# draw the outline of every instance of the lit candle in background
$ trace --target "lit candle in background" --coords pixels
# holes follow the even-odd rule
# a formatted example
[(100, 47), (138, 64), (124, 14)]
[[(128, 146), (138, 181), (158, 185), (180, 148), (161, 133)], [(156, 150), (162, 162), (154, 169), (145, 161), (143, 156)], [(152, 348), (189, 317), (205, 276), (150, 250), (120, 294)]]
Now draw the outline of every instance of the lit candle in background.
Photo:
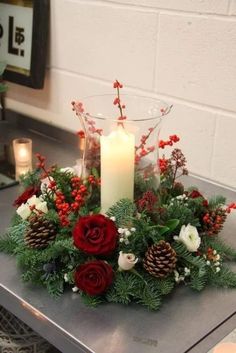
[(32, 170), (32, 140), (27, 138), (21, 138), (13, 140), (13, 146), (15, 162), (16, 178), (16, 180), (19, 180), (19, 176), (24, 174)]
[(134, 168), (135, 146), (135, 136), (132, 134), (127, 132), (122, 126), (118, 126), (117, 130), (113, 131), (107, 136), (101, 136), (100, 142), (101, 144), (101, 212), (104, 213), (113, 205), (121, 199), (126, 197), (133, 201), (134, 187)]

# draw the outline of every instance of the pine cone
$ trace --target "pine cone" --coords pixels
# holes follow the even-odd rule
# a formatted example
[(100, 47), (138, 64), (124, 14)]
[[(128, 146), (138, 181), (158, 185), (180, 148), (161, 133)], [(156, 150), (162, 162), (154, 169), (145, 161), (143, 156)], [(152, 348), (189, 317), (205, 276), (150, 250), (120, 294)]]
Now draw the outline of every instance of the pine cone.
[(158, 244), (153, 244), (147, 251), (144, 258), (143, 263), (145, 270), (155, 277), (163, 278), (169, 275), (175, 269), (177, 260), (176, 253), (169, 243), (168, 243), (163, 240), (162, 240), (157, 243)]
[(217, 208), (216, 210), (208, 211), (209, 212), (205, 214), (202, 219), (203, 223), (203, 228), (206, 233), (211, 236), (211, 235), (215, 235), (219, 233), (223, 227), (223, 225), (227, 217), (226, 212), (227, 211), (221, 208)]
[(28, 229), (25, 235), (24, 240), (27, 246), (31, 248), (37, 249), (41, 249), (46, 247), (49, 245), (50, 241), (54, 240), (56, 236), (56, 228), (54, 224), (50, 221), (43, 218), (42, 216), (34, 215), (29, 220), (30, 224)]

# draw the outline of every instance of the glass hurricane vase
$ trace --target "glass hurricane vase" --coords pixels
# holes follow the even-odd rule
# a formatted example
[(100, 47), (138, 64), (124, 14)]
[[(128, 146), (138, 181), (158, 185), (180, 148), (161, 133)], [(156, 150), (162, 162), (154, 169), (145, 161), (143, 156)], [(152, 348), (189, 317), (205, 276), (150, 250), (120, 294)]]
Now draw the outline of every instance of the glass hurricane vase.
[(160, 181), (160, 173), (158, 159), (158, 155), (159, 135), (162, 119), (170, 110), (170, 106), (163, 102), (153, 98), (134, 95), (122, 95), (122, 111), (120, 106), (114, 103), (114, 95), (106, 95), (90, 96), (83, 99), (83, 103), (79, 102), (74, 102), (74, 109), (80, 119), (82, 127), (80, 134), (80, 143), (82, 155), (81, 164), (81, 176), (85, 176), (91, 174), (98, 174), (101, 178), (101, 199), (102, 209), (104, 212), (113, 204), (123, 198), (134, 199), (134, 186), (140, 185), (140, 183), (148, 183), (149, 188), (155, 190), (159, 187)]

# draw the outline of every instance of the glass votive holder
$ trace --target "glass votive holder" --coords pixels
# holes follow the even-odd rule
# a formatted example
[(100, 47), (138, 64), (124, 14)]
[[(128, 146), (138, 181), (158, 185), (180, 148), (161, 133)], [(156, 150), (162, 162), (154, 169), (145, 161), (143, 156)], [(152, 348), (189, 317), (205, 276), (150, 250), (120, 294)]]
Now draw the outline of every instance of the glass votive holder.
[(32, 140), (28, 138), (19, 138), (13, 140), (13, 147), (15, 162), (15, 174), (16, 180), (19, 180), (19, 177), (24, 174), (32, 170)]

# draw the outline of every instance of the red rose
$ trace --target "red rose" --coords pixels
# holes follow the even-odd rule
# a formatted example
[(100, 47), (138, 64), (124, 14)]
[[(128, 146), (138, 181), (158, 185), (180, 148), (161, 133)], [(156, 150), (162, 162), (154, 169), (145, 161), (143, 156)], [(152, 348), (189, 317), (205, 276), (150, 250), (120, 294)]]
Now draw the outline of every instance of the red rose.
[(117, 244), (118, 232), (116, 226), (114, 222), (108, 218), (102, 215), (98, 214), (98, 215), (85, 216), (80, 218), (75, 225), (73, 232), (74, 244), (76, 247), (88, 254), (95, 255), (108, 255), (112, 253), (115, 249)]
[(195, 199), (193, 198), (203, 197), (201, 193), (197, 190), (192, 190), (190, 194), (189, 193), (189, 197)]
[(39, 188), (35, 186), (30, 186), (14, 201), (13, 206), (18, 206), (18, 207), (22, 204), (27, 202), (27, 200), (33, 196), (38, 194), (39, 192)]
[(75, 280), (76, 286), (84, 292), (92, 296), (99, 295), (105, 292), (111, 284), (113, 280), (113, 270), (111, 266), (105, 262), (100, 260), (96, 260), (81, 265), (76, 269), (75, 276)]

